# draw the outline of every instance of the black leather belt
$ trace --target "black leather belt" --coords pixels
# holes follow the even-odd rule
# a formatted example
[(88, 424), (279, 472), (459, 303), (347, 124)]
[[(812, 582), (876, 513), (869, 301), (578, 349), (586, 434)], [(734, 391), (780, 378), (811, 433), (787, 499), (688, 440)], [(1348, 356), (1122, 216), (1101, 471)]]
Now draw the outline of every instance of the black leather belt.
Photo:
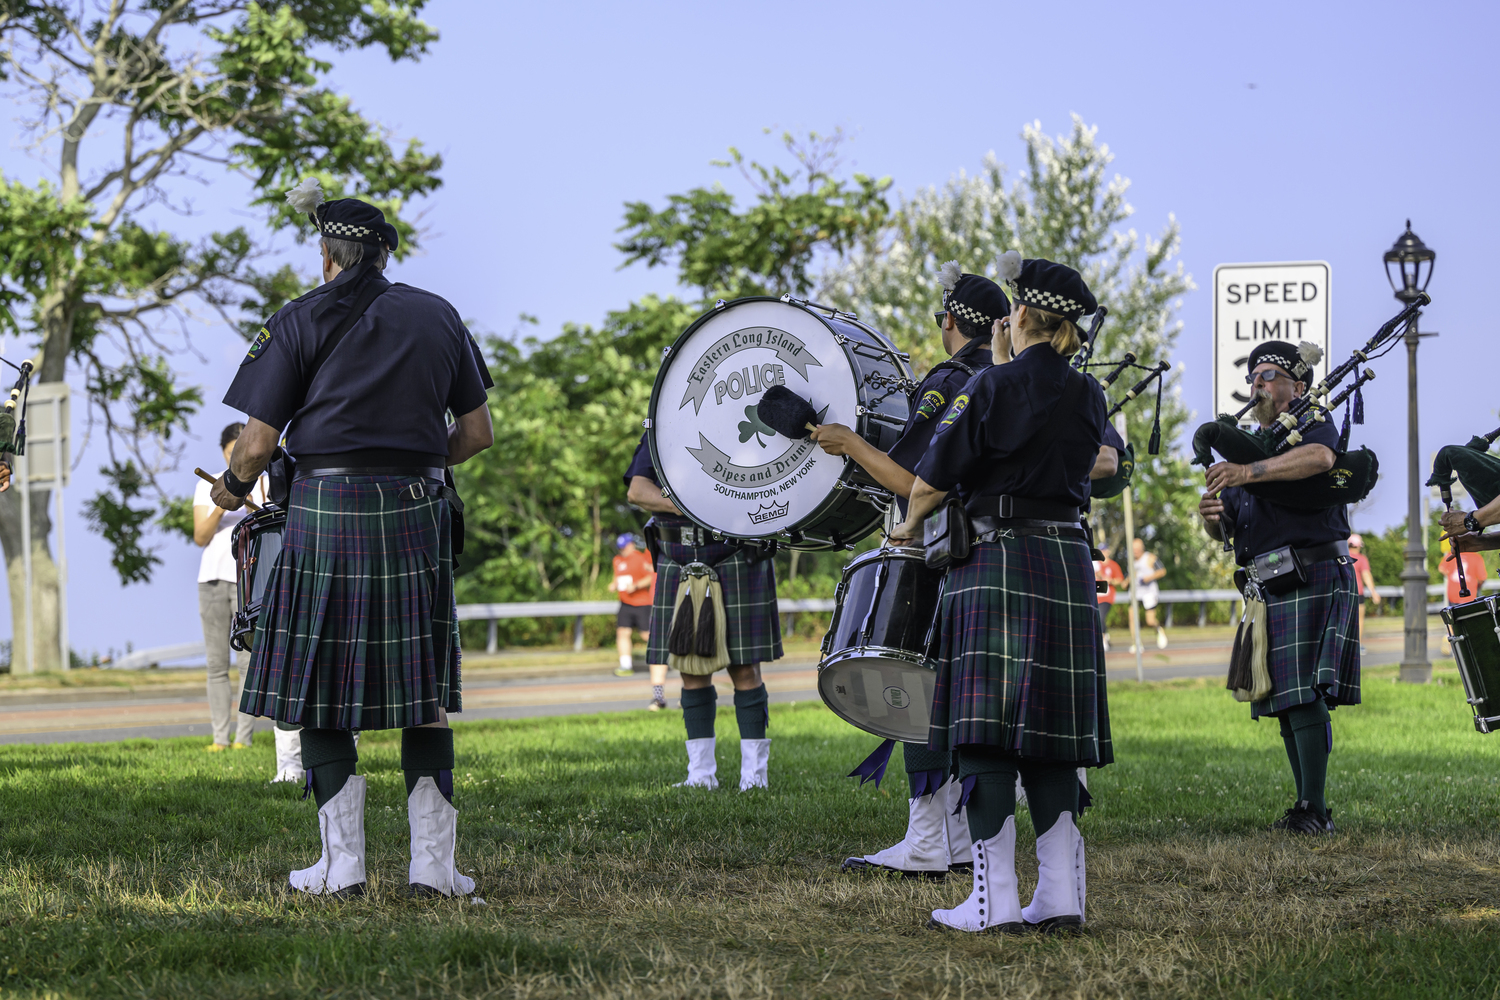
[(664, 526), (659, 527), (662, 540), (675, 544), (699, 547), (705, 546), (719, 540), (714, 538), (712, 533), (699, 526)]
[(1348, 556), (1348, 541), (1341, 540), (1307, 548), (1300, 548), (1294, 550), (1299, 560), (1305, 565)]
[(972, 517), (973, 542), (989, 542), (1004, 538), (1041, 535), (1053, 537), (1087, 539), (1087, 534), (1077, 521), (1068, 521), (1028, 518)]
[(444, 481), (445, 474), (443, 469), (428, 467), (347, 467), (296, 469), (295, 480), (299, 481), (310, 478), (336, 476), (387, 476), (416, 477)]
[(1041, 520), (1063, 522), (1077, 522), (1081, 516), (1078, 507), (1050, 501), (1030, 499), (1008, 495), (978, 497), (976, 505), (987, 516), (1008, 520)]

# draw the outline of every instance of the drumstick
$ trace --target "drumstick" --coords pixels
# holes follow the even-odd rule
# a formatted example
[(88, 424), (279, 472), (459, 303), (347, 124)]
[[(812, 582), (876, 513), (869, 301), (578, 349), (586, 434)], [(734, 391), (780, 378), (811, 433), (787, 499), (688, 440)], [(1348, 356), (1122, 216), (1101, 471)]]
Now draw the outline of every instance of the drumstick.
[[(217, 484), (218, 478), (206, 472), (201, 468), (195, 468), (195, 474), (206, 481)], [(255, 512), (260, 511), (261, 507), (257, 504), (247, 498), (242, 498), (243, 503), (250, 511)]]

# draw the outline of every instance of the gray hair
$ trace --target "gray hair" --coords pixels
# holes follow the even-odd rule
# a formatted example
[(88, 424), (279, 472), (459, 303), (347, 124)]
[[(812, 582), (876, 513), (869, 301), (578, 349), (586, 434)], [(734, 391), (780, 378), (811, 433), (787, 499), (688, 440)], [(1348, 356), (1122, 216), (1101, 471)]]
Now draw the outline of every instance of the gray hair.
[(345, 270), (351, 269), (365, 259), (368, 253), (376, 254), (376, 267), (383, 271), (388, 264), (389, 252), (383, 245), (377, 248), (361, 242), (333, 238), (324, 236), (320, 241), (334, 264)]

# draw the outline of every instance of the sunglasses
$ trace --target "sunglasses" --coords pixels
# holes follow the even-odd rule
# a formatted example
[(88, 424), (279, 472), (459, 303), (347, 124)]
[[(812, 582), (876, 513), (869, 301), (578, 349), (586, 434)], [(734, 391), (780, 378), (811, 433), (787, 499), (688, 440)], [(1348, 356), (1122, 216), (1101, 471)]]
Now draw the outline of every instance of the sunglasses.
[(944, 321), (948, 314), (946, 311), (940, 311), (935, 313), (934, 314), (934, 319), (938, 327), (941, 328), (944, 326)]
[(1246, 384), (1253, 384), (1258, 379), (1267, 384), (1274, 382), (1277, 378), (1285, 378), (1289, 379), (1292, 377), (1286, 373), (1276, 369), (1273, 369), (1262, 372), (1245, 376)]

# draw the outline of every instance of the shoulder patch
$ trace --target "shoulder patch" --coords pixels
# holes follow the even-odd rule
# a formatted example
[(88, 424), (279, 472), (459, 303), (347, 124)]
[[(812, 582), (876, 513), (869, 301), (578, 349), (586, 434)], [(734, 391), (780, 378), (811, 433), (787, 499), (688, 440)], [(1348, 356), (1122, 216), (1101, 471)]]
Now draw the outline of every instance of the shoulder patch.
[(952, 423), (964, 412), (968, 405), (970, 398), (967, 394), (960, 394), (955, 398), (951, 407), (941, 422), (940, 426), (946, 426)]
[(246, 356), (242, 362), (242, 366), (254, 361), (261, 355), (271, 339), (271, 334), (268, 327), (263, 326), (252, 343)]
[(938, 413), (947, 401), (942, 394), (936, 390), (929, 390), (922, 396), (916, 412), (916, 423), (929, 419)]

